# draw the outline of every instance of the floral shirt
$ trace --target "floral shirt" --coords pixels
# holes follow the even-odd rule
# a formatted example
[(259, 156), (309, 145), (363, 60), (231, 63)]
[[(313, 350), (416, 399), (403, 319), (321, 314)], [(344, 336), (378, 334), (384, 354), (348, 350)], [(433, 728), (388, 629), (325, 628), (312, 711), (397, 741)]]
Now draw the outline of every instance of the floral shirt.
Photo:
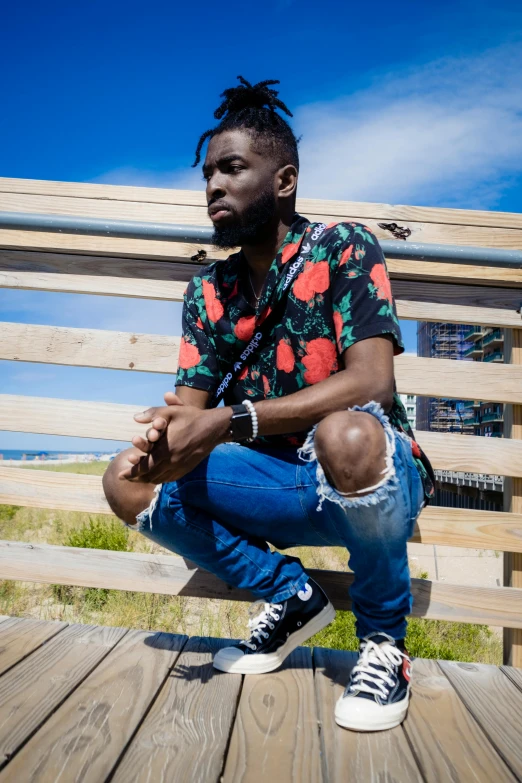
[[(371, 230), (361, 224), (340, 222), (329, 224), (288, 291), (284, 313), (265, 342), (239, 377), (238, 382), (225, 394), (225, 404), (285, 396), (325, 379), (342, 368), (341, 354), (356, 342), (371, 337), (386, 334), (392, 336), (396, 355), (404, 350), (389, 279), (382, 250)], [(304, 234), (313, 231), (314, 224), (297, 215), (268, 273), (257, 313), (244, 296), (249, 290), (246, 265), (240, 253), (233, 254), (226, 261), (213, 263), (191, 280), (185, 292), (183, 314), (183, 334), (180, 348), (177, 385), (193, 387), (213, 394), (231, 367), (235, 357), (252, 337), (255, 329), (269, 313), (286, 264), (296, 257)], [(396, 393), (389, 416), (392, 425), (412, 438), (412, 451), (423, 480), (427, 499), (434, 493), (431, 467), (415, 441), (400, 399)], [(257, 439), (275, 447), (298, 447), (303, 444), (307, 433), (300, 433)]]

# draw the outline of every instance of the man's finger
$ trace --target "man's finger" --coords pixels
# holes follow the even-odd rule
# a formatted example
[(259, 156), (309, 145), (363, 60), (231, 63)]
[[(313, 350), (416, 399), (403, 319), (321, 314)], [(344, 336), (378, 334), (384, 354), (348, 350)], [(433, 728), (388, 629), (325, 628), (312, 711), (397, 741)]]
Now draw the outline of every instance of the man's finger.
[(171, 391), (167, 391), (164, 396), (165, 403), (169, 406), (178, 405), (180, 406), (185, 404), (181, 400), (176, 394), (175, 392)]
[[(153, 442), (148, 439), (148, 430), (147, 433), (147, 437), (143, 438), (142, 436), (137, 435), (133, 437), (131, 441), (133, 445), (141, 451), (145, 453), (149, 453), (152, 447)], [(129, 461), (135, 462), (129, 458)]]
[(157, 408), (150, 408), (134, 415), (134, 419), (142, 423), (151, 423), (157, 414)]
[(139, 458), (137, 463), (131, 465), (119, 474), (119, 479), (136, 480), (147, 480), (146, 477), (155, 466), (154, 459), (149, 453)]

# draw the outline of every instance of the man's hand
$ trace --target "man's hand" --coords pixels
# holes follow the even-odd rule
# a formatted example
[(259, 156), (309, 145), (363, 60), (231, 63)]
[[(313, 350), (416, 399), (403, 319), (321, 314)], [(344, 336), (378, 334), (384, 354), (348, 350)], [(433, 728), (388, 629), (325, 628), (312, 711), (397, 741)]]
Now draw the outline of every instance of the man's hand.
[(133, 465), (119, 474), (120, 479), (135, 480), (148, 483), (158, 483), (177, 480), (192, 470), (220, 443), (225, 442), (230, 418), (230, 409), (224, 408), (205, 410), (184, 403), (172, 393), (167, 393), (164, 400), (169, 403), (166, 407), (152, 408), (134, 417), (138, 422), (152, 425), (146, 433), (146, 438), (135, 436), (131, 442), (141, 453), (130, 455), (128, 459)]

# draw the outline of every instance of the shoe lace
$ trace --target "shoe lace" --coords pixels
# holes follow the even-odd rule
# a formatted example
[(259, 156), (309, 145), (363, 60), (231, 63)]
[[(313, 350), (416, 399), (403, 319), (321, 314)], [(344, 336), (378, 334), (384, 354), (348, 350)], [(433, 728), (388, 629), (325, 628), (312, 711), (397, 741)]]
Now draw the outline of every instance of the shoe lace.
[(277, 621), (281, 618), (279, 612), (283, 611), (283, 605), (279, 604), (274, 604), (261, 601), (256, 601), (249, 609), (250, 618), (248, 621), (248, 626), (250, 630), (250, 639), (241, 641), (241, 644), (255, 651), (258, 645), (262, 643), (263, 639), (267, 639), (270, 636), (266, 629), (274, 630), (275, 626), (273, 620)]
[(397, 668), (401, 665), (403, 659), (408, 658), (407, 654), (398, 649), (392, 642), (385, 642), (377, 643), (368, 638), (361, 641), (361, 648), (357, 665), (353, 668), (349, 684), (347, 688), (347, 693), (364, 692), (386, 699), (395, 682), (392, 678), (396, 675)]

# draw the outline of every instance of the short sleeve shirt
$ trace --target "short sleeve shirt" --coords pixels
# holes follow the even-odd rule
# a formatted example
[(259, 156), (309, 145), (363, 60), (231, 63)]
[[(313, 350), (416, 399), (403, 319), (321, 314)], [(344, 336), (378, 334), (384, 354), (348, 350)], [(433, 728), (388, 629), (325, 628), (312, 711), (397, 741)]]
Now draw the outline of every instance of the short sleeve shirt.
[[(236, 384), (225, 396), (225, 404), (286, 396), (326, 379), (343, 367), (342, 353), (358, 341), (381, 335), (392, 336), (395, 355), (404, 352), (402, 338), (383, 253), (376, 238), (369, 228), (357, 223), (341, 222), (328, 225), (290, 288), (283, 313), (252, 361), (242, 372)], [(231, 367), (235, 357), (243, 349), (274, 304), (277, 285), (289, 263), (296, 257), (305, 234), (312, 232), (315, 224), (297, 214), (269, 270), (257, 313), (244, 296), (249, 289), (246, 261), (239, 252), (225, 260), (212, 264), (191, 280), (185, 293), (177, 385), (193, 387), (213, 394)], [(400, 398), (396, 393), (389, 416), (392, 425), (412, 439), (412, 449), (428, 498), (434, 493), (429, 464), (415, 442)], [(307, 433), (299, 432), (257, 440), (279, 448), (300, 447)]]

